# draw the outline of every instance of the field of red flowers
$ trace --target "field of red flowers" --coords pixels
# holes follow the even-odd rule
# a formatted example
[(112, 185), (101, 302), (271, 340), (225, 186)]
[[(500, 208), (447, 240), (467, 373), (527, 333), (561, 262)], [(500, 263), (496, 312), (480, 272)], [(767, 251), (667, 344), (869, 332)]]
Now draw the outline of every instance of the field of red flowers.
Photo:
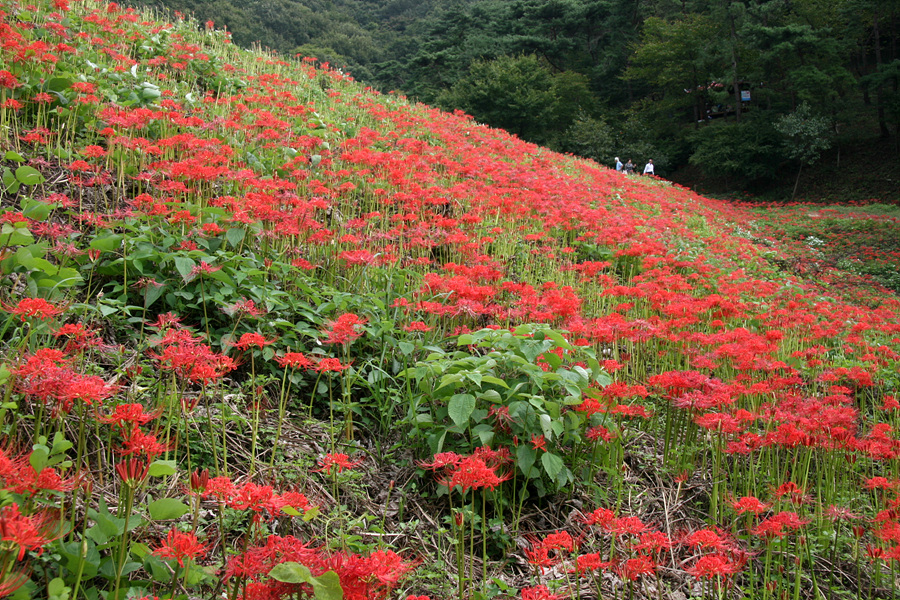
[(475, 122), (367, 89), (327, 63), (235, 49), (224, 30), (177, 16), (176, 22), (97, 0), (0, 0), (0, 485), (0, 598), (80, 599), (335, 599), (791, 598), (895, 597), (900, 555), (900, 302), (886, 279), (849, 278), (838, 260), (819, 269), (821, 244), (841, 245), (812, 231), (774, 238), (751, 208), (710, 200), (663, 181), (618, 173), (590, 162), (552, 153)]

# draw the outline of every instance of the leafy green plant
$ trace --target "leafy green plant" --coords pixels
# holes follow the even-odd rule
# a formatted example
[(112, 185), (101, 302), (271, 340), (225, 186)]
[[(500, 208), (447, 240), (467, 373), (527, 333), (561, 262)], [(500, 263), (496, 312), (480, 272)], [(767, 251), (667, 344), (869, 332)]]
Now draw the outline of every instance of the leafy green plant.
[[(459, 336), (456, 341), (460, 349), (452, 353), (434, 352), (401, 374), (415, 382), (405, 420), (415, 437), (426, 444), (429, 452), (435, 454), (448, 450), (467, 453), (479, 446), (506, 447), (514, 453), (518, 476), (536, 485), (541, 493), (562, 489), (574, 481), (573, 469), (579, 457), (588, 420), (572, 408), (582, 403), (584, 394), (610, 383), (611, 379), (601, 368), (592, 350), (572, 345), (561, 332), (542, 325), (524, 325), (511, 330), (487, 329)], [(547, 445), (539, 451), (531, 444), (540, 439)]]

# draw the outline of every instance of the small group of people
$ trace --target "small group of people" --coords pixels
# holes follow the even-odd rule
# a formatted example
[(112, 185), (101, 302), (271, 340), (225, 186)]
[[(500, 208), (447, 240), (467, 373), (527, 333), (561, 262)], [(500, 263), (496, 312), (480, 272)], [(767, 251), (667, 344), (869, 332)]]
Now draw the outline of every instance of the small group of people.
[[(635, 165), (630, 158), (626, 163), (622, 163), (619, 157), (615, 158), (616, 163), (615, 165), (616, 171), (623, 172), (630, 174), (635, 171)], [(646, 164), (643, 170), (643, 175), (654, 175), (654, 168), (653, 161), (651, 158)]]

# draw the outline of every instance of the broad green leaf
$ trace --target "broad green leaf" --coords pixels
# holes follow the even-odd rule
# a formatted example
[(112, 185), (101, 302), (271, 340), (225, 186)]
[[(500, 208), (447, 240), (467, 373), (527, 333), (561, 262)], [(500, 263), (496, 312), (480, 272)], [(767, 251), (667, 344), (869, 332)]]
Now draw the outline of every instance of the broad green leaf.
[(22, 184), (31, 186), (41, 184), (46, 180), (37, 169), (27, 165), (22, 165), (16, 169), (15, 174), (16, 180)]
[(246, 230), (243, 228), (239, 228), (235, 227), (237, 228), (232, 228), (226, 231), (225, 236), (228, 242), (232, 247), (237, 248), (244, 238), (246, 234)]
[(175, 268), (186, 282), (190, 280), (192, 271), (196, 265), (195, 261), (188, 257), (178, 256), (174, 258)]
[(73, 83), (71, 79), (60, 77), (55, 77), (50, 79), (47, 83), (47, 89), (50, 91), (60, 92), (65, 90), (69, 88)]
[(6, 152), (5, 157), (4, 155), (5, 160), (9, 160), (17, 162), (25, 162), (25, 158), (20, 154), (11, 150)]
[(166, 285), (148, 285), (144, 291), (144, 308), (148, 308), (159, 299), (166, 289)]
[(163, 498), (151, 502), (148, 506), (148, 510), (151, 517), (155, 520), (167, 520), (180, 518), (191, 509), (179, 500), (172, 498)]
[(15, 227), (8, 223), (4, 223), (0, 232), (0, 247), (6, 247), (14, 245), (27, 245), (34, 243), (34, 238), (31, 232), (26, 227)]
[(475, 408), (476, 402), (476, 398), (470, 394), (456, 394), (450, 398), (448, 405), (448, 414), (457, 426), (463, 427), (467, 424), (470, 417)]
[(564, 463), (562, 458), (555, 454), (548, 452), (541, 455), (541, 463), (545, 471), (550, 478), (555, 480), (564, 467)]
[(536, 459), (536, 451), (528, 444), (522, 443), (516, 448), (517, 463), (523, 474), (528, 475), (532, 469)]
[(23, 199), (21, 204), (23, 209), (22, 211), (23, 215), (36, 221), (44, 221), (50, 214), (54, 207), (53, 205), (33, 200), (27, 201)]
[(115, 234), (102, 237), (96, 238), (91, 241), (89, 245), (91, 249), (99, 250), (105, 252), (111, 252), (121, 247), (123, 236), (121, 235)]
[(475, 343), (474, 337), (470, 334), (463, 334), (458, 337), (457, 344), (459, 346), (467, 346), (471, 345)]
[(2, 176), (2, 180), (3, 186), (6, 190), (8, 192), (12, 194), (16, 193), (20, 187), (20, 183), (16, 180), (15, 176), (12, 171), (8, 168), (4, 168)]
[(493, 440), (495, 433), (492, 426), (482, 423), (472, 429), (473, 433), (478, 436), (480, 441), (483, 446), (490, 446)]
[(489, 375), (485, 375), (481, 378), (483, 383), (488, 383), (500, 386), (506, 389), (510, 389), (508, 385), (504, 380), (494, 376)]
[(269, 576), (277, 581), (284, 583), (299, 584), (311, 584), (313, 577), (309, 568), (297, 562), (285, 562), (276, 565), (269, 571)]
[(169, 476), (174, 474), (177, 472), (175, 460), (157, 460), (150, 464), (148, 472), (149, 476), (156, 477)]

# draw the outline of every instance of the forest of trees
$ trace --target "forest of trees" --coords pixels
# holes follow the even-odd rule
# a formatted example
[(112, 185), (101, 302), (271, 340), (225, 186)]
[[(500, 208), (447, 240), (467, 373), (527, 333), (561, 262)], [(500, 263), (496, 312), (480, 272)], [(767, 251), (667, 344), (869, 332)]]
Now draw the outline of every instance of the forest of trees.
[(467, 112), (480, 121), (503, 128), (527, 140), (610, 164), (615, 154), (640, 163), (653, 157), (658, 173), (668, 174), (687, 167), (741, 189), (799, 173), (830, 149), (830, 159), (839, 167), (840, 149), (873, 139), (889, 143), (895, 162), (900, 120), (899, 0), (433, 0), (153, 0), (157, 7), (189, 13), (229, 29), (237, 45), (260, 45), (285, 54), (311, 56), (349, 70), (355, 78), (383, 91), (395, 90), (426, 103)]

